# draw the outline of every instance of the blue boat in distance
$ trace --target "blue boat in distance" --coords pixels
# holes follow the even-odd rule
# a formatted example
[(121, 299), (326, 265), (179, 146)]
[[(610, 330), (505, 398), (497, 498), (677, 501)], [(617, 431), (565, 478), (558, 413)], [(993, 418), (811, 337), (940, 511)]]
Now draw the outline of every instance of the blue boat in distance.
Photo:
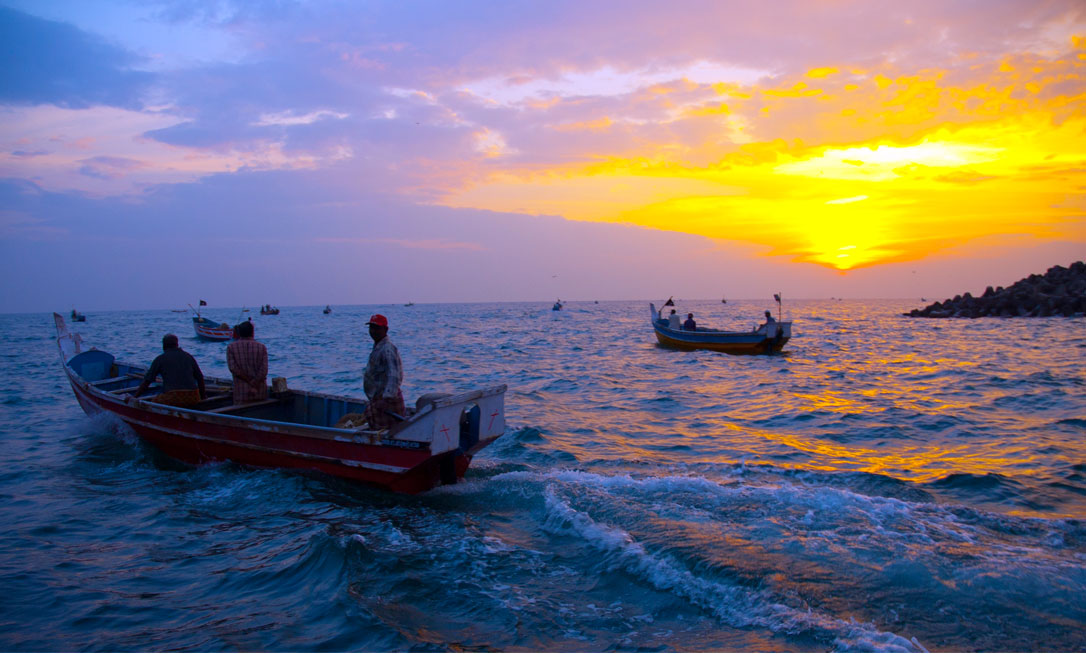
[(559, 311), (562, 309), (563, 305), (561, 301), (562, 300), (557, 300), (552, 307), (552, 311)]
[(685, 350), (705, 349), (733, 354), (769, 354), (780, 351), (790, 339), (792, 321), (773, 322), (751, 332), (733, 332), (710, 329), (699, 326), (696, 330), (672, 329), (668, 326), (668, 320), (661, 318), (653, 303), (650, 303), (651, 320), (657, 339), (661, 345)]

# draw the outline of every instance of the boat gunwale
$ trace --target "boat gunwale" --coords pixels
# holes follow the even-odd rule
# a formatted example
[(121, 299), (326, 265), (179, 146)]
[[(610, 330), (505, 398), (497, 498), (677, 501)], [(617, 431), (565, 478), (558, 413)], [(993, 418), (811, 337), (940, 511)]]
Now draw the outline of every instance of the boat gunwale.
[[(391, 429), (377, 430), (355, 429), (321, 426), (212, 412), (208, 410), (172, 406), (134, 397), (127, 399), (112, 392), (99, 388), (76, 373), (66, 362), (65, 371), (71, 381), (79, 386), (87, 393), (110, 403), (167, 417), (181, 418), (195, 422), (234, 427), (250, 424), (259, 431), (276, 431), (297, 436), (373, 445), (377, 444), (341, 438), (345, 436), (368, 437), (371, 441), (378, 438), (428, 444), (431, 439), (397, 437), (437, 408), (466, 404), (474, 400), (501, 394), (507, 391), (507, 386), (503, 384), (465, 392), (436, 400)], [(352, 397), (312, 391), (290, 390), (289, 393), (309, 397), (360, 404), (367, 401)], [(221, 378), (205, 377), (205, 381), (211, 381), (224, 386), (233, 384)], [(141, 367), (123, 362), (115, 364), (141, 371)], [(284, 402), (290, 401), (290, 397), (286, 396), (278, 399)]]
[[(112, 404), (167, 417), (187, 419), (193, 422), (234, 428), (250, 426), (259, 431), (275, 431), (294, 436), (363, 444), (379, 444), (381, 440), (396, 440), (418, 443), (428, 443), (432, 441), (429, 434), (413, 438), (406, 431), (438, 408), (462, 404), (504, 393), (509, 389), (505, 384), (467, 391), (432, 401), (402, 422), (388, 429), (354, 429), (286, 422), (282, 420), (233, 415), (188, 407), (175, 406), (138, 398), (127, 399), (111, 391), (100, 388), (94, 382), (83, 378), (65, 361), (64, 371), (70, 381), (95, 398)], [(291, 389), (289, 393), (303, 397), (357, 404), (368, 403), (362, 399), (330, 393)], [(139, 370), (145, 374), (147, 368), (117, 360), (114, 365), (127, 367), (132, 372), (101, 381), (110, 381), (129, 377), (140, 378)], [(232, 387), (232, 381), (221, 377), (205, 377), (204, 382), (210, 381), (221, 387)], [(290, 394), (276, 400), (290, 402)], [(371, 442), (357, 441), (358, 437), (366, 438)]]

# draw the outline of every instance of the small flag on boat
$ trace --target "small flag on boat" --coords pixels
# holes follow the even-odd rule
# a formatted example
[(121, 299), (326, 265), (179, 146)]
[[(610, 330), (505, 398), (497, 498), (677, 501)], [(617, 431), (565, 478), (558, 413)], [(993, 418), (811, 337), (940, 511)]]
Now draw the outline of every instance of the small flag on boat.
[(207, 302), (204, 300), (200, 299), (199, 302), (199, 306), (207, 306)]
[(779, 294), (774, 294), (774, 300), (779, 303), (781, 302), (780, 294), (778, 293)]

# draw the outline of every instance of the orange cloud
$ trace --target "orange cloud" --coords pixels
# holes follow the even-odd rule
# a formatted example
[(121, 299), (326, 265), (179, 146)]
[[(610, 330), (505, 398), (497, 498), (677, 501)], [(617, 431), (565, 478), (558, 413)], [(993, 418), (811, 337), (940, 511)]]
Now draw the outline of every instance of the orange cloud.
[[(612, 151), (582, 150), (572, 141), (559, 164), (507, 167), (449, 192), (441, 202), (453, 206), (562, 215), (576, 220), (617, 221), (766, 246), (771, 254), (842, 270), (916, 259), (995, 235), (1012, 234), (1086, 242), (1084, 190), (1086, 183), (1086, 66), (1074, 51), (1059, 59), (1021, 53), (971, 70), (922, 70), (903, 74), (890, 68), (866, 71), (828, 66), (807, 71), (804, 78), (820, 80), (818, 89), (797, 78), (772, 80), (760, 85), (712, 84), (670, 92), (666, 119), (627, 121), (628, 137)], [(569, 132), (605, 126), (589, 121), (562, 126)], [(623, 119), (623, 108), (612, 105), (606, 125)]]
[(612, 126), (614, 122), (607, 116), (596, 120), (561, 124), (552, 128), (557, 131), (595, 131), (604, 130)]
[(813, 78), (822, 78), (837, 74), (840, 71), (834, 67), (821, 67), (819, 68), (812, 69), (807, 72), (807, 76)]

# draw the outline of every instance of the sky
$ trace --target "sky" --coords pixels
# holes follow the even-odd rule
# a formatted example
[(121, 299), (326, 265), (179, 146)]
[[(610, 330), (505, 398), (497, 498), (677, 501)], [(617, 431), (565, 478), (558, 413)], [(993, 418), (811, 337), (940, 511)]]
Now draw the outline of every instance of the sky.
[(200, 298), (222, 307), (392, 303), (715, 298), (946, 298), (1086, 259), (1086, 6), (1077, 0), (796, 1), (430, 2), (163, 0), (0, 0), (0, 312), (182, 308)]

